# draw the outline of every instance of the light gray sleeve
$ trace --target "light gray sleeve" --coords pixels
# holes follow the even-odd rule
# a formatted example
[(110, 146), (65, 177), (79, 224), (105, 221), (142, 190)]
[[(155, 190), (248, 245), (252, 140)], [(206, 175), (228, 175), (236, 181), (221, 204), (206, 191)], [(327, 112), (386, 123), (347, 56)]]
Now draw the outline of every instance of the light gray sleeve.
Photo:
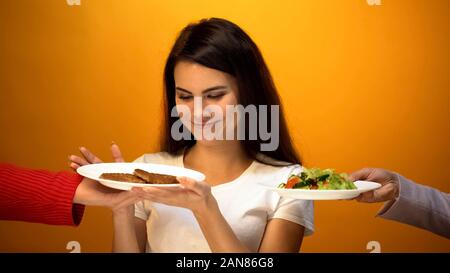
[(399, 196), (394, 200), (385, 205), (376, 215), (386, 219), (397, 221), (424, 229), (445, 237), (450, 239), (450, 195), (426, 186), (417, 184), (399, 175)]

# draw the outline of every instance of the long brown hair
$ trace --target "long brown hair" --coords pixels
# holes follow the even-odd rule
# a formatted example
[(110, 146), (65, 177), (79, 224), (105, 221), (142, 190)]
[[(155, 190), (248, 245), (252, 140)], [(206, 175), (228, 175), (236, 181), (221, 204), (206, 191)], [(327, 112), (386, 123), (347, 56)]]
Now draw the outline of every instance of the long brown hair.
[[(268, 105), (279, 105), (279, 144), (276, 150), (270, 151), (260, 151), (260, 145), (265, 142), (258, 136), (256, 140), (249, 140), (247, 131), (243, 147), (252, 158), (257, 159), (258, 152), (276, 160), (292, 163), (301, 164), (301, 160), (294, 148), (290, 137), (277, 91), (268, 68), (257, 46), (247, 34), (237, 25), (224, 19), (215, 18), (201, 20), (197, 23), (190, 24), (181, 31), (167, 59), (164, 72), (165, 100), (165, 130), (163, 134), (162, 150), (172, 154), (177, 154), (186, 147), (192, 147), (195, 143), (195, 139), (191, 134), (191, 140), (184, 140), (176, 141), (171, 136), (171, 127), (179, 118), (171, 116), (171, 110), (175, 105), (175, 90), (174, 69), (177, 62), (181, 60), (188, 60), (229, 74), (235, 77), (238, 87), (238, 103), (245, 107), (249, 105)], [(267, 114), (267, 127), (270, 131), (271, 110)]]

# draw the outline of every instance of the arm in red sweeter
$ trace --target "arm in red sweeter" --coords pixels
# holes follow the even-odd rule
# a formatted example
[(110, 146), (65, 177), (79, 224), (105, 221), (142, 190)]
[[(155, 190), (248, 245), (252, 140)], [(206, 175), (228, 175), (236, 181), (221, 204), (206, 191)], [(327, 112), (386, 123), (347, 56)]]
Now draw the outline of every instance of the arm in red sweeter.
[(23, 221), (55, 225), (78, 225), (81, 221), (84, 211), (84, 205), (73, 204), (74, 195), (78, 186), (82, 179), (79, 175), (69, 172), (53, 172), (46, 170), (38, 170), (23, 168), (10, 164), (0, 163), (0, 220), (8, 220)]

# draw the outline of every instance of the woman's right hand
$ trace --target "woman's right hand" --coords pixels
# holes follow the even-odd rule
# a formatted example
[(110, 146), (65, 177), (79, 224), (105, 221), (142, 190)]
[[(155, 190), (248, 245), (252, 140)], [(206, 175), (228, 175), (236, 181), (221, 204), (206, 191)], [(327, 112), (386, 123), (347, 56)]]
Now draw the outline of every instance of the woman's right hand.
[[(103, 161), (86, 148), (84, 147), (80, 147), (79, 149), (82, 155), (82, 157), (75, 155), (73, 155), (69, 156), (70, 166), (73, 170), (77, 170), (79, 167), (90, 164), (102, 163)], [(119, 147), (116, 143), (112, 142), (111, 147), (110, 147), (113, 158), (115, 162), (124, 162), (124, 160), (121, 152)]]
[[(74, 198), (73, 203), (96, 206), (108, 207), (112, 210), (114, 214), (125, 214), (130, 216), (134, 214), (134, 204), (142, 200), (141, 196), (139, 192), (131, 191), (121, 191), (105, 187), (96, 181), (86, 178), (84, 178), (77, 189)], [(97, 163), (102, 163), (103, 161), (96, 156), (90, 151), (84, 147), (81, 147), (80, 150), (82, 157), (75, 155), (69, 156), (70, 163), (69, 164), (71, 168), (75, 170), (82, 166)], [(112, 143), (111, 150), (115, 162), (125, 162), (117, 144)]]

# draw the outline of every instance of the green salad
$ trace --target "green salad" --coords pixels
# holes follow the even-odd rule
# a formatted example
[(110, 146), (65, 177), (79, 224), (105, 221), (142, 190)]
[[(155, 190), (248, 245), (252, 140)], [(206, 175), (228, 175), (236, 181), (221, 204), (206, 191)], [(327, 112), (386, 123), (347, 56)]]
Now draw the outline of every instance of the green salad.
[(287, 183), (282, 183), (277, 187), (288, 189), (300, 189), (323, 190), (346, 190), (357, 189), (353, 182), (349, 180), (347, 174), (343, 173), (337, 173), (332, 169), (327, 169), (311, 168), (309, 169), (303, 168), (303, 171), (298, 175), (292, 174), (288, 179)]

